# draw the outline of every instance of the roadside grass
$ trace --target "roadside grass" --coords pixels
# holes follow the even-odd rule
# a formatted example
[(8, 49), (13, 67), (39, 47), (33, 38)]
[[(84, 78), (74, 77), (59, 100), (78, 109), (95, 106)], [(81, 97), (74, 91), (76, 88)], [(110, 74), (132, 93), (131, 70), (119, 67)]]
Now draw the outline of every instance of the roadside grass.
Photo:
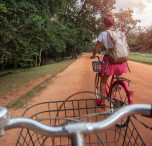
[(134, 53), (130, 53), (129, 58), (129, 60), (140, 62), (145, 63), (152, 64), (152, 54), (148, 54)]
[(14, 101), (15, 102), (10, 103), (5, 107), (9, 108), (13, 108), (15, 109), (22, 108), (28, 101), (32, 101), (30, 100), (35, 97), (37, 95), (44, 89), (45, 89), (45, 87), (41, 85), (40, 85), (36, 87), (29, 92), (23, 96), (22, 96)]
[[(42, 77), (47, 74), (47, 73), (60, 66), (71, 60), (72, 59), (68, 58), (60, 62), (50, 64), (39, 67), (31, 68), (32, 69), (21, 70), (17, 70), (15, 71), (11, 70), (7, 71), (12, 73), (6, 74), (8, 75), (2, 76), (0, 78), (0, 96), (4, 96), (5, 95), (9, 92), (13, 90), (13, 89), (18, 87), (34, 79), (36, 79), (40, 77)], [(6, 71), (5, 72), (1, 72), (1, 74), (5, 73)]]
[(17, 99), (13, 102), (8, 104), (6, 107), (8, 108), (12, 108), (16, 109), (21, 108), (29, 101), (31, 101), (32, 97), (33, 98), (41, 92), (45, 87), (41, 85), (40, 85), (36, 87), (26, 94)]
[(23, 96), (17, 99), (12, 103), (9, 104), (5, 107), (9, 108), (13, 108), (16, 109), (21, 108), (30, 101), (31, 101), (31, 99), (35, 97), (35, 96), (40, 94), (42, 90), (46, 88), (47, 84), (50, 83), (51, 79), (57, 74), (64, 71), (71, 63), (72, 65), (72, 62), (70, 63), (64, 67), (62, 68), (57, 72), (50, 78), (44, 81), (44, 82), (37, 86), (29, 92)]

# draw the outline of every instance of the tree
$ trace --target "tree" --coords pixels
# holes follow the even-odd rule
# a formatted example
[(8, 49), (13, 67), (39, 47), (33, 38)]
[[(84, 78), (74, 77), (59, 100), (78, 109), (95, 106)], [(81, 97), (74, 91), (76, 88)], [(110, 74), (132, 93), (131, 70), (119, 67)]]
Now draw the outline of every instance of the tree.
[[(96, 36), (97, 35), (103, 30), (102, 19), (103, 17), (106, 13), (114, 8), (113, 5), (115, 4), (115, 0), (95, 0), (97, 1), (91, 0), (81, 0), (81, 2), (80, 2), (77, 0), (72, 0), (68, 3), (65, 14), (61, 15), (60, 18), (60, 19), (64, 19), (65, 23), (68, 23), (73, 24), (70, 27), (71, 30), (76, 30), (73, 32), (76, 32), (74, 37), (71, 35), (73, 39), (70, 43), (72, 42), (74, 44), (70, 44), (67, 46), (71, 46), (72, 50), (72, 52), (79, 52), (78, 48), (81, 49), (87, 44), (92, 41), (93, 41)], [(81, 44), (81, 48), (79, 45), (77, 44)], [(74, 51), (75, 49), (73, 48), (76, 48), (76, 51)], [(73, 56), (75, 56), (74, 53)]]
[[(100, 32), (104, 30), (102, 22), (103, 16), (114, 8), (115, 0), (50, 0), (10, 0), (5, 0), (0, 6), (0, 27), (1, 25), (0, 36), (1, 40), (0, 47), (0, 68), (8, 67), (22, 67), (22, 68), (42, 65), (46, 61), (50, 59), (59, 60), (67, 56), (73, 55), (73, 58), (77, 58), (76, 54), (81, 53), (83, 49), (95, 39)], [(124, 31), (129, 32), (133, 29), (137, 21), (134, 22), (131, 10), (125, 11), (123, 10), (116, 14), (118, 20), (126, 21), (127, 25), (123, 26)], [(126, 19), (121, 15), (125, 14), (128, 18)]]
[[(60, 6), (61, 8), (64, 1), (65, 0), (51, 1), (43, 1), (39, 0), (27, 1), (13, 0), (11, 1), (7, 0), (0, 5), (0, 25), (2, 29), (0, 31), (0, 36), (1, 40), (0, 47), (0, 67), (3, 69), (5, 65), (10, 64), (13, 66), (18, 66), (23, 67), (24, 62), (26, 63), (25, 64), (31, 60), (30, 62), (37, 62), (37, 57), (39, 57), (39, 62), (35, 64), (41, 64), (41, 54), (46, 48), (51, 31), (48, 31), (49, 24), (50, 24), (53, 18), (55, 18), (57, 11), (60, 11)], [(21, 65), (21, 60), (22, 62), (22, 66)], [(33, 58), (35, 55), (35, 59)], [(30, 55), (33, 54), (34, 56)]]
[(121, 10), (117, 13), (115, 13), (116, 19), (116, 28), (120, 30), (121, 30), (127, 34), (129, 34), (129, 32), (135, 30), (133, 31), (138, 30), (137, 23), (138, 23), (141, 21), (137, 19), (138, 20), (133, 19), (133, 12), (134, 14), (133, 10), (129, 9), (127, 10), (119, 9)]

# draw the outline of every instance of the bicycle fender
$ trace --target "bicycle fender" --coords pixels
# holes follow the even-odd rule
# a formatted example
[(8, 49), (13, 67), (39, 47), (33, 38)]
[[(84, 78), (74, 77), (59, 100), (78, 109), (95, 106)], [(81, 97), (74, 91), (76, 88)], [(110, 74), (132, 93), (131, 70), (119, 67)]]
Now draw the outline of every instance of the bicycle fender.
[[(119, 80), (118, 82), (122, 83), (126, 90), (128, 97), (129, 101), (129, 105), (133, 104), (133, 99), (130, 93), (130, 90), (127, 84), (123, 81)], [(117, 81), (116, 80), (116, 82), (117, 82)]]

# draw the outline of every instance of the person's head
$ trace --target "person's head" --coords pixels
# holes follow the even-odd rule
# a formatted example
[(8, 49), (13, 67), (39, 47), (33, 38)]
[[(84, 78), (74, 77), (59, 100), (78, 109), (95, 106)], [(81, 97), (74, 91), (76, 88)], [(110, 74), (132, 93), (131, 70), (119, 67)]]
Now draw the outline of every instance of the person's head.
[(113, 13), (108, 13), (105, 17), (104, 15), (103, 23), (105, 27), (111, 27), (115, 25), (115, 23)]

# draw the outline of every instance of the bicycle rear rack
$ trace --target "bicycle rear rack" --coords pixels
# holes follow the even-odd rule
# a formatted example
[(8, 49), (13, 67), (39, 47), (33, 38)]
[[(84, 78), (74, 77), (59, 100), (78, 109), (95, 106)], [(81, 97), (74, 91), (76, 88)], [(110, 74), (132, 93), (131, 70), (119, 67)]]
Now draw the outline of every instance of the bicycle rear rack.
[(127, 79), (123, 77), (112, 77), (115, 79), (119, 81), (129, 82), (128, 83), (128, 87), (129, 85), (131, 81), (132, 80)]

